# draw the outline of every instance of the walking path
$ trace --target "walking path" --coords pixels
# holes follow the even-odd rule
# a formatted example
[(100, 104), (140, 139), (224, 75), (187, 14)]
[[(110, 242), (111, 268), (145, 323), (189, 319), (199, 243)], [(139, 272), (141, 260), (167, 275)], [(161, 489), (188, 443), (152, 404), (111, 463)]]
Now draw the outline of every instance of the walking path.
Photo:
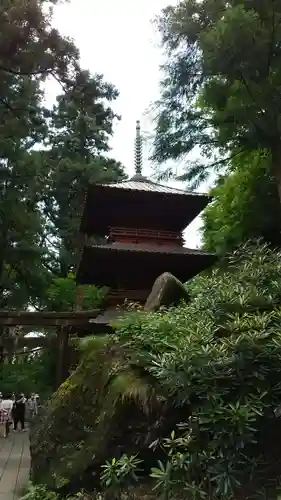
[(29, 443), (28, 432), (11, 432), (7, 439), (0, 438), (0, 500), (18, 500), (23, 492), (23, 491), (29, 480), (30, 460)]

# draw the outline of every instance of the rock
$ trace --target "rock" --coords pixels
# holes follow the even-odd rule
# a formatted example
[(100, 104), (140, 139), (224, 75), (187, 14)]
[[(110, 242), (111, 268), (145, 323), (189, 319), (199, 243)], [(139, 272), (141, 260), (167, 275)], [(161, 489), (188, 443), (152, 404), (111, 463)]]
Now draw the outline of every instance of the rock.
[(31, 467), (31, 478), (33, 482), (43, 484), (54, 490), (59, 490), (62, 495), (84, 488), (91, 490), (98, 485), (102, 465), (113, 457), (119, 458), (123, 453), (136, 455), (151, 467), (161, 458), (150, 446), (159, 436), (168, 435), (184, 417), (180, 409), (176, 409), (168, 402), (166, 393), (153, 378), (136, 364), (136, 353), (131, 361), (131, 353), (110, 336), (83, 339), (83, 354), (82, 359), (76, 370), (71, 375), (59, 388), (47, 404), (40, 419), (30, 431)]
[(181, 300), (188, 302), (189, 300), (189, 295), (186, 289), (182, 283), (176, 277), (169, 273), (165, 272), (158, 277), (155, 281), (151, 291), (145, 303), (144, 310), (148, 312), (157, 311), (161, 306), (165, 306), (178, 305)]

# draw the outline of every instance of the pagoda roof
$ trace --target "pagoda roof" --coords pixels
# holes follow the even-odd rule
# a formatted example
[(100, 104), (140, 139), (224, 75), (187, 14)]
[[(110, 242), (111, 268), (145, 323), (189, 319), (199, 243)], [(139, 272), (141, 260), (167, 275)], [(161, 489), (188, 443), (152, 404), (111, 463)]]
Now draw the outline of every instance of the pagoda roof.
[(103, 250), (112, 252), (113, 251), (137, 252), (144, 253), (174, 254), (187, 255), (187, 254), (196, 255), (214, 255), (214, 254), (197, 249), (191, 249), (186, 247), (180, 246), (149, 244), (145, 246), (140, 244), (130, 243), (115, 242), (111, 244), (102, 245), (90, 244), (86, 247), (93, 248), (97, 248)]
[(103, 184), (103, 186), (114, 188), (138, 191), (143, 191), (155, 193), (159, 193), (172, 194), (186, 196), (206, 196), (206, 195), (176, 188), (169, 186), (163, 185), (150, 180), (140, 174), (135, 174), (134, 176), (127, 180), (116, 183), (111, 183)]
[(105, 234), (110, 227), (122, 227), (141, 228), (177, 231), (183, 231), (190, 223), (207, 205), (211, 199), (208, 195), (187, 191), (156, 183), (147, 179), (140, 174), (136, 174), (131, 179), (116, 183), (104, 184), (90, 184), (87, 191), (80, 228), (81, 232), (89, 234)]
[(77, 272), (76, 281), (81, 284), (94, 284), (98, 286), (107, 286), (111, 288), (118, 288), (123, 286), (132, 289), (149, 289), (159, 275), (166, 271), (170, 272), (182, 281), (186, 281), (200, 272), (212, 265), (218, 258), (213, 254), (183, 247), (176, 247), (157, 245), (143, 247), (136, 244), (115, 243), (110, 245), (89, 245), (84, 247), (81, 257)]

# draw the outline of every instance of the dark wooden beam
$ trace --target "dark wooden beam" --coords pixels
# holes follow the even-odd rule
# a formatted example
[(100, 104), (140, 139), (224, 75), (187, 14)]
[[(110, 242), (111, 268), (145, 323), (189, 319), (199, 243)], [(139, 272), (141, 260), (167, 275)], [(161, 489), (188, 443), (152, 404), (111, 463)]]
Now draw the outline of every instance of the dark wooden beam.
[(44, 347), (48, 346), (49, 343), (50, 345), (50, 338), (47, 336), (41, 336), (39, 337), (20, 337), (17, 341), (17, 348), (29, 347), (27, 348), (32, 349), (39, 347)]
[(13, 311), (0, 311), (0, 325), (11, 326), (19, 325), (26, 326), (82, 326), (88, 324), (99, 315), (100, 311), (98, 308), (94, 310), (86, 311), (60, 312), (52, 312), (48, 311), (40, 312), (21, 311), (17, 312)]

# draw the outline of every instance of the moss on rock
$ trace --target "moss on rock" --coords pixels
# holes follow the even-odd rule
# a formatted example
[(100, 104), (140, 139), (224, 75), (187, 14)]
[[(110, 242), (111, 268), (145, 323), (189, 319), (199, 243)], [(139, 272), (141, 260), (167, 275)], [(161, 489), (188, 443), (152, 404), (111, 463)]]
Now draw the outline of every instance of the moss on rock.
[(60, 387), (47, 404), (44, 414), (31, 433), (32, 481), (42, 483), (53, 489), (77, 490), (81, 485), (90, 487), (97, 483), (100, 472), (100, 467), (108, 458), (120, 456), (123, 452), (143, 454), (146, 463), (153, 463), (149, 458), (153, 453), (149, 446), (163, 430), (163, 425), (171, 430), (179, 417), (174, 415), (170, 424), (168, 419), (164, 418), (166, 403), (166, 399), (149, 375), (134, 363), (124, 347), (117, 342), (108, 338), (97, 339), (88, 346), (78, 367)]

